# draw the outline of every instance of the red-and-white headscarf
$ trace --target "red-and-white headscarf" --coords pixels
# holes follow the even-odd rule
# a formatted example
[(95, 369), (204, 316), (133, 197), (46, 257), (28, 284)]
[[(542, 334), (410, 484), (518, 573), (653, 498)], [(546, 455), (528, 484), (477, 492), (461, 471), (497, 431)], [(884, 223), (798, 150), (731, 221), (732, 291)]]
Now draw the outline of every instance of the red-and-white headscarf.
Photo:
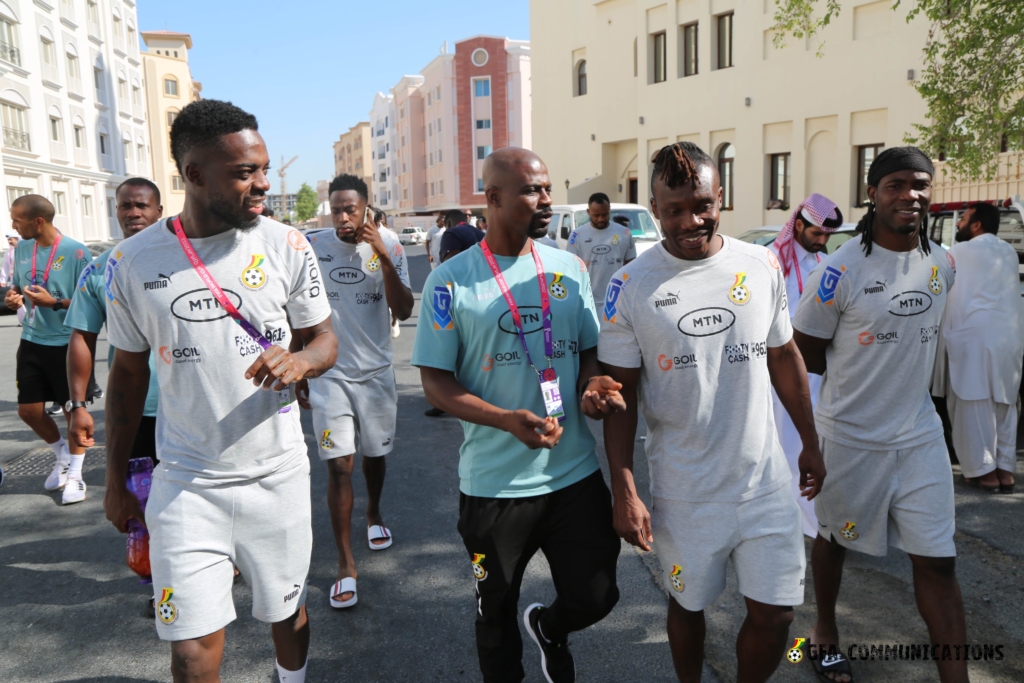
[(795, 223), (798, 217), (806, 224), (810, 223), (828, 233), (835, 232), (842, 226), (843, 217), (839, 208), (834, 202), (820, 194), (814, 193), (802, 202), (795, 210), (775, 240), (774, 245), (778, 251), (783, 273), (787, 278), (796, 261), (794, 244), (795, 240)]

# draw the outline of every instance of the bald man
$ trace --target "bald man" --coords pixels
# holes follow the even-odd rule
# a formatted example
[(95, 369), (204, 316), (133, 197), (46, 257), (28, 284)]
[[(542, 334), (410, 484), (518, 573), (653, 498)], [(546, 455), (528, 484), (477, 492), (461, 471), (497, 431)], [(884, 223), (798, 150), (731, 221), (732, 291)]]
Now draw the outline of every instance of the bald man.
[(86, 489), (82, 476), (84, 449), (75, 442), (69, 433), (67, 442), (62, 438), (58, 426), (45, 410), (45, 403), (55, 401), (61, 406), (68, 422), (71, 409), (86, 406), (85, 401), (71, 403), (66, 368), (70, 329), (63, 323), (79, 277), (90, 263), (91, 255), (84, 244), (62, 235), (53, 225), (54, 207), (46, 198), (39, 195), (25, 195), (12, 202), (10, 213), (13, 227), (23, 237), (16, 250), (12, 286), (5, 298), (6, 306), (15, 312), (23, 303), (28, 310), (23, 326), (17, 357), (18, 416), (54, 451), (55, 464), (43, 487), (48, 491), (62, 490), (62, 504), (78, 503), (85, 499)]
[(557, 683), (575, 681), (575, 666), (567, 645), (567, 635), (604, 619), (618, 600), (615, 572), (620, 545), (612, 526), (610, 495), (600, 472), (594, 440), (582, 415), (601, 420), (606, 412), (626, 409), (615, 383), (600, 374), (596, 356), (599, 329), (588, 275), (579, 258), (531, 241), (545, 234), (551, 218), (551, 187), (546, 166), (533, 152), (507, 147), (492, 154), (485, 162), (483, 175), (490, 225), (484, 241), (441, 265), (427, 278), (412, 360), (420, 368), (423, 387), (430, 403), (461, 419), (466, 437), (460, 452), (460, 530), (476, 580), (477, 604), (476, 635), (481, 669), (485, 683), (519, 682), (524, 678), (517, 606), (523, 573), (533, 554), (543, 549), (558, 593), (552, 605), (530, 604), (523, 616), (525, 628), (539, 648), (546, 681)]

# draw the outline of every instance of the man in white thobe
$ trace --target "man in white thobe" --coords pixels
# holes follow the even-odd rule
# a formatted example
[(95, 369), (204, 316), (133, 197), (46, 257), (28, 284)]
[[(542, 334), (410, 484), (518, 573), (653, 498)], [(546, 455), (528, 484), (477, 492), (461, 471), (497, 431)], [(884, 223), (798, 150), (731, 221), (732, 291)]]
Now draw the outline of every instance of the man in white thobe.
[(956, 282), (950, 291), (942, 323), (941, 337), (948, 369), (945, 391), (952, 428), (952, 439), (964, 478), (975, 481), (988, 492), (1013, 493), (1017, 424), (1016, 403), (1021, 380), (1024, 338), (1017, 254), (1012, 246), (997, 238), (999, 211), (993, 204), (976, 203), (966, 210), (957, 225), (956, 243), (947, 254), (956, 271)]
[[(785, 278), (790, 317), (794, 316), (803, 291), (803, 286), (810, 274), (822, 259), (820, 254), (824, 249), (830, 235), (841, 227), (844, 219), (837, 205), (822, 195), (814, 193), (797, 207), (775, 241), (767, 247), (777, 256)], [(791, 419), (773, 388), (773, 411), (780, 442), (789, 464), (792, 475), (791, 490), (802, 512), (803, 530), (806, 536), (814, 538), (818, 535), (818, 526), (813, 503), (800, 495), (800, 474), (798, 461), (802, 448), (802, 441)], [(816, 404), (822, 376), (808, 373), (808, 377), (812, 406)]]

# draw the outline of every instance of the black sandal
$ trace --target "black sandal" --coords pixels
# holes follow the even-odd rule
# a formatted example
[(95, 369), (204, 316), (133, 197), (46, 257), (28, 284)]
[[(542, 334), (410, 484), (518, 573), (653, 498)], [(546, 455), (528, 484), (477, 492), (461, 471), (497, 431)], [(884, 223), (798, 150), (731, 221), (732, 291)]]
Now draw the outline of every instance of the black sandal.
[(850, 679), (849, 683), (853, 682), (852, 670), (849, 661), (842, 653), (821, 655), (820, 652), (818, 657), (810, 659), (811, 663), (818, 678), (826, 683), (839, 683), (838, 679), (833, 679), (828, 677), (827, 673), (846, 674)]

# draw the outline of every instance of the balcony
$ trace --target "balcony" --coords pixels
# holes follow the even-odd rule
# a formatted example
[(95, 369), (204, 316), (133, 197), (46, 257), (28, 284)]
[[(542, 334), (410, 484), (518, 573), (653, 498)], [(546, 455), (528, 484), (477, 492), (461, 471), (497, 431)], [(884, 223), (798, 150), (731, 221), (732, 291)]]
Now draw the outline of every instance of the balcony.
[(84, 92), (83, 84), (80, 78), (69, 76), (68, 79), (68, 92), (81, 98), (84, 98)]
[(4, 147), (20, 150), (28, 152), (31, 151), (30, 141), (30, 137), (28, 133), (17, 129), (3, 127), (3, 139)]
[(375, 134), (378, 138), (379, 137), (384, 135), (384, 129), (382, 128), (380, 129), (378, 129)]
[(380, 173), (379, 176), (379, 182), (384, 183), (386, 182), (386, 177), (387, 179), (386, 173)]
[(20, 50), (16, 47), (0, 40), (0, 59), (20, 67), (21, 63)]
[(100, 25), (91, 19), (87, 20), (87, 31), (90, 39), (97, 44), (102, 44), (102, 37)]
[(77, 166), (91, 167), (89, 156), (85, 149), (76, 147), (74, 150), (74, 161)]
[(95, 91), (95, 96), (98, 103), (104, 106), (108, 104), (106, 90), (97, 88)]
[(67, 161), (66, 145), (62, 142), (50, 140), (50, 152), (51, 160), (65, 162)]
[(59, 89), (59, 70), (55, 65), (49, 64), (44, 61), (42, 64), (42, 77), (44, 84), (55, 89)]

